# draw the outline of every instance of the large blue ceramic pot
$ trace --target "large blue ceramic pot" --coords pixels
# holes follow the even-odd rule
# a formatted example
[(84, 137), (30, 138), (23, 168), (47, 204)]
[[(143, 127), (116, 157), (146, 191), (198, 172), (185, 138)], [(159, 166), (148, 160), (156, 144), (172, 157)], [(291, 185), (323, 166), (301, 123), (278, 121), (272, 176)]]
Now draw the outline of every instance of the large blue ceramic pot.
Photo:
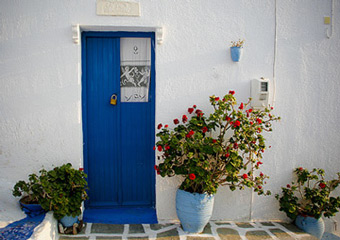
[(181, 223), (182, 227), (185, 232), (192, 233), (198, 233), (202, 232), (205, 226), (209, 221), (213, 211), (214, 195), (191, 193), (178, 189), (176, 196), (176, 209), (177, 215)]
[(230, 49), (231, 53), (231, 57), (234, 62), (239, 62), (241, 58), (242, 54), (242, 48), (240, 47), (231, 47)]
[(300, 215), (296, 218), (295, 223), (295, 225), (302, 230), (318, 238), (319, 239), (321, 239), (325, 230), (325, 227), (324, 222), (322, 218), (317, 219), (313, 217), (304, 217)]

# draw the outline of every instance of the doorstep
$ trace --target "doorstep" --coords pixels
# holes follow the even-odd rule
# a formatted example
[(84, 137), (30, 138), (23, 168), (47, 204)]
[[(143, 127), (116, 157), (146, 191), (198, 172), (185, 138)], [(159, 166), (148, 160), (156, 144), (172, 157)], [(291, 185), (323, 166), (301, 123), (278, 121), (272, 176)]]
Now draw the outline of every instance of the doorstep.
[[(258, 240), (271, 239), (276, 240), (280, 239), (289, 240), (299, 239), (304, 240), (317, 240), (316, 238), (298, 229), (294, 225), (282, 222), (276, 222), (272, 221), (268, 222), (229, 222), (210, 221), (201, 234), (186, 234), (180, 227), (179, 223), (162, 222), (158, 224), (111, 224), (87, 223), (81, 232), (76, 235), (64, 235), (60, 234), (59, 240), (68, 240), (72, 239), (79, 240), (149, 240)], [(330, 240), (333, 238), (326, 238)]]

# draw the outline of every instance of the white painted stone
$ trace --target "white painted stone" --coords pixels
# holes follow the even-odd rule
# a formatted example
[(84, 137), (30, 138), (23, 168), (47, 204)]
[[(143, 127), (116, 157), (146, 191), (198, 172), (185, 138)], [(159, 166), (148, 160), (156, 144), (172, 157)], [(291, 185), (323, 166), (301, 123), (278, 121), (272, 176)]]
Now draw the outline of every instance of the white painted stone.
[(53, 216), (53, 212), (51, 211), (47, 213), (42, 223), (35, 228), (33, 233), (29, 240), (53, 240), (58, 239), (59, 233), (58, 235), (57, 224), (58, 223), (57, 221)]
[(97, 0), (97, 15), (101, 15), (122, 16), (140, 16), (140, 9), (139, 2), (122, 1), (114, 0)]
[[(262, 77), (272, 79), (273, 73), (275, 21), (275, 0), (225, 0), (197, 1), (183, 0), (179, 4), (172, 1), (141, 0), (141, 17), (136, 18), (118, 17), (112, 18), (95, 15), (96, 8), (94, 0), (25, 1), (21, 0), (1, 0), (0, 5), (0, 192), (0, 222), (14, 221), (23, 217), (15, 198), (11, 196), (11, 189), (18, 180), (27, 178), (29, 173), (36, 172), (43, 166), (48, 169), (69, 161), (77, 168), (83, 165), (82, 146), (82, 124), (79, 120), (81, 93), (81, 84), (78, 77), (81, 73), (81, 45), (75, 45), (72, 40), (72, 25), (78, 23), (82, 26), (133, 26), (143, 28), (154, 26), (164, 26), (166, 34), (162, 45), (156, 45), (156, 123), (171, 124), (173, 119), (184, 114), (187, 108), (195, 104), (204, 110), (211, 111), (207, 98), (213, 94), (220, 96), (233, 88), (239, 101), (246, 101), (250, 93), (250, 79)], [(277, 1), (277, 14), (278, 30), (276, 78), (277, 82), (275, 113), (282, 117), (282, 121), (275, 124), (273, 133), (265, 135), (271, 148), (264, 153), (262, 171), (270, 176), (266, 188), (272, 191), (273, 195), (268, 197), (254, 197), (251, 216), (254, 220), (286, 219), (286, 215), (278, 211), (278, 203), (273, 196), (292, 179), (292, 169), (299, 166), (324, 168), (331, 178), (340, 168), (340, 130), (339, 126), (340, 112), (339, 58), (340, 54), (340, 2), (335, 0), (334, 19), (334, 31), (331, 39), (327, 39), (323, 17), (330, 14), (330, 1), (308, 0)], [(227, 187), (218, 190), (213, 218), (217, 220), (246, 220), (250, 215), (250, 191), (230, 191)], [(176, 220), (175, 205), (175, 191), (180, 182), (179, 178), (161, 178), (157, 175), (156, 190), (157, 212), (159, 219)], [(232, 62), (229, 51), (230, 41), (245, 39), (243, 60), (237, 64)], [(340, 223), (340, 217), (338, 213), (335, 219)]]

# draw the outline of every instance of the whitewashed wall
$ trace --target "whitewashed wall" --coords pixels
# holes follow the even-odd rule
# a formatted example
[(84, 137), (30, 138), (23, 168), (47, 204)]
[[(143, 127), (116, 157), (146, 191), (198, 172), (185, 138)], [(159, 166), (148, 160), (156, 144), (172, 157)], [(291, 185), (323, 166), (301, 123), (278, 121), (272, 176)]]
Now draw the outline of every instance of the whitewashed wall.
[[(157, 97), (156, 110), (156, 123), (172, 123), (172, 119), (185, 113), (186, 108), (195, 104), (209, 112), (208, 96), (213, 94), (221, 96), (233, 88), (239, 101), (245, 101), (249, 96), (251, 79), (262, 77), (273, 79), (273, 72), (275, 29), (275, 0), (269, 0), (198, 0), (194, 1), (184, 0), (140, 0), (141, 17), (125, 17), (97, 16), (95, 12), (96, 0), (48, 0), (44, 1), (2, 0), (0, 4), (0, 209), (0, 221), (15, 220), (23, 215), (16, 207), (16, 199), (11, 196), (11, 189), (15, 182), (40, 169), (71, 162), (75, 167), (82, 166), (82, 132), (80, 103), (81, 99), (81, 84), (79, 79), (80, 47), (72, 42), (71, 24), (130, 26), (161, 26), (164, 30), (164, 43), (156, 46)], [(272, 148), (265, 153), (263, 171), (271, 176), (267, 186), (275, 195), (291, 178), (292, 168), (299, 166), (325, 168), (331, 176), (340, 170), (340, 129), (338, 125), (340, 117), (340, 58), (340, 2), (335, 0), (335, 27), (332, 39), (326, 38), (326, 27), (323, 23), (323, 17), (331, 14), (331, 0), (292, 0), (288, 1), (277, 1), (277, 56), (276, 77), (277, 81), (275, 113), (282, 117), (282, 121), (274, 125), (274, 133), (266, 136)], [(254, 197), (252, 202), (250, 191), (234, 192), (221, 188), (217, 194), (213, 219), (237, 220), (260, 219), (286, 219), (284, 214), (278, 211), (278, 205), (273, 195), (269, 197)], [(179, 180), (157, 178), (157, 209), (159, 219), (175, 219), (174, 197)], [(239, 63), (233, 63), (230, 58), (229, 48), (230, 40), (246, 39), (243, 60)]]

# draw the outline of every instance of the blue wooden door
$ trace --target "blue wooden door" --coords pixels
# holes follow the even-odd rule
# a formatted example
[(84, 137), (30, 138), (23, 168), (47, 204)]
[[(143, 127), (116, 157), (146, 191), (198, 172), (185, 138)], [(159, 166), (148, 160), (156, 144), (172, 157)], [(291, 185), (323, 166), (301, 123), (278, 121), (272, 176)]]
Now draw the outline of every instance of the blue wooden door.
[[(150, 82), (148, 86), (147, 101), (141, 102), (129, 102), (124, 100), (121, 94), (122, 90), (121, 74), (123, 70), (121, 58), (121, 45), (122, 39), (144, 38), (149, 39), (150, 45), (154, 47), (154, 33), (128, 33), (120, 32), (106, 33), (88, 32), (83, 34), (82, 39), (82, 95), (84, 150), (84, 163), (85, 171), (88, 175), (89, 191), (89, 200), (85, 203), (86, 208), (102, 208), (106, 209), (119, 208), (155, 207), (155, 176), (153, 168), (154, 162), (154, 153), (153, 149), (155, 128), (155, 83), (154, 50), (151, 46)], [(114, 93), (117, 97), (117, 105), (110, 104), (110, 100)], [(135, 72), (140, 68), (135, 67)]]

